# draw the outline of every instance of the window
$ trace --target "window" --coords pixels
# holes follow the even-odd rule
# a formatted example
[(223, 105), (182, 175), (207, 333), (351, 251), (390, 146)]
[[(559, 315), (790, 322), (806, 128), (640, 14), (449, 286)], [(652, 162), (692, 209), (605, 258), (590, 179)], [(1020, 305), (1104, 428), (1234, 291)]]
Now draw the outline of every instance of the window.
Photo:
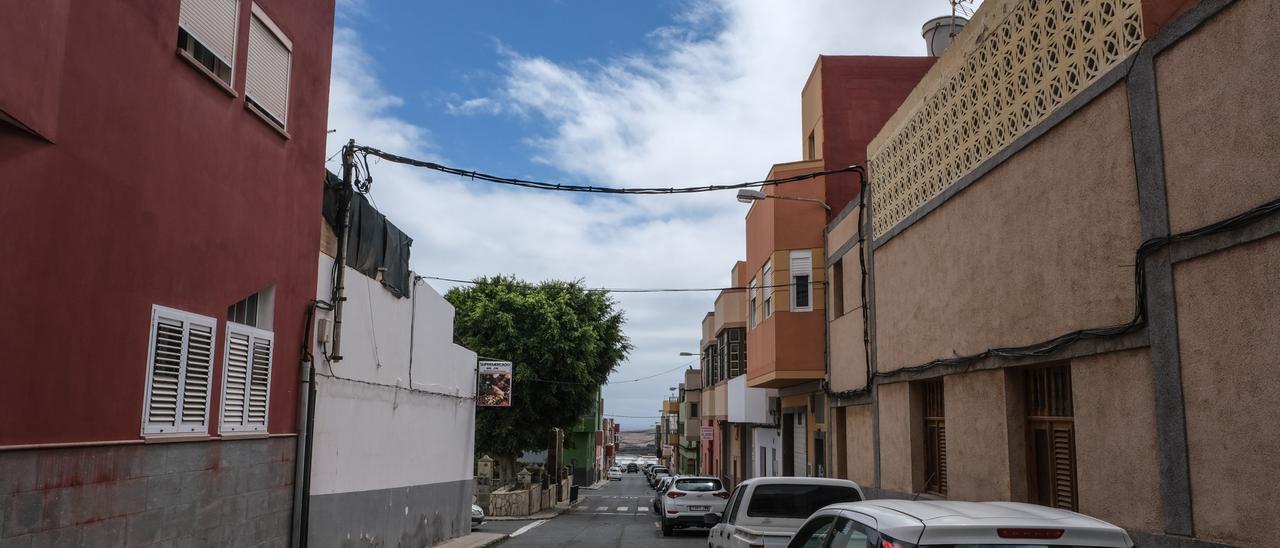
[(829, 283), (832, 293), (832, 306), (833, 310), (832, 315), (833, 318), (838, 318), (844, 315), (844, 284), (843, 259), (835, 261), (832, 267), (831, 277)]
[(178, 49), (197, 63), (207, 69), (215, 77), (230, 87), (233, 75), (232, 65), (234, 58), (239, 16), (239, 0), (181, 0), (179, 8)]
[(766, 484), (756, 486), (747, 509), (747, 516), (767, 518), (804, 519), (827, 505), (843, 502), (855, 502), (862, 499), (854, 488), (841, 486), (806, 484)]
[(758, 294), (757, 285), (757, 281), (753, 278), (749, 284), (749, 327), (754, 328), (757, 324), (757, 298)]
[(734, 378), (746, 372), (745, 343), (745, 330), (742, 328), (729, 328), (724, 331), (723, 335), (725, 339), (723, 346), (725, 350), (725, 366), (727, 378)]
[(1028, 369), (1025, 379), (1026, 405), (1028, 414), (1029, 490), (1031, 502), (1043, 505), (1070, 510), (1077, 509), (1072, 396), (1069, 365)]
[(835, 516), (829, 515), (825, 515), (816, 517), (808, 521), (796, 534), (794, 539), (787, 545), (802, 548), (823, 548), (825, 541), (834, 526)]
[(693, 478), (689, 479), (676, 479), (674, 486), (678, 490), (689, 492), (715, 492), (724, 490), (720, 480), (707, 478)]
[(831, 548), (881, 548), (871, 544), (871, 540), (877, 536), (870, 527), (854, 521), (839, 517), (835, 526), (835, 533), (829, 546)]
[(792, 311), (813, 311), (812, 294), (812, 252), (808, 250), (790, 252), (790, 282), (792, 298), (790, 305)]
[(224, 357), (222, 401), (220, 428), (222, 432), (266, 431), (269, 403), (270, 372), (272, 359), (273, 336), (271, 332), (240, 324), (228, 322), (226, 347)]
[(772, 265), (771, 260), (766, 262), (763, 270), (762, 283), (764, 289), (763, 312), (763, 318), (767, 319), (771, 316), (772, 312), (773, 276)]
[(806, 160), (812, 160), (817, 158), (815, 132), (811, 130), (807, 138), (806, 156)]
[(154, 305), (150, 329), (146, 394), (144, 403), (143, 434), (202, 433), (208, 431), (208, 412), (216, 323), (215, 319)]
[(290, 80), (292, 43), (276, 25), (267, 16), (258, 5), (254, 3), (250, 20), (248, 54), (246, 70), (245, 95), (248, 103), (281, 129), (286, 128)]
[(922, 383), (924, 415), (925, 482), (923, 491), (945, 496), (947, 492), (945, 417), (943, 382), (940, 378)]

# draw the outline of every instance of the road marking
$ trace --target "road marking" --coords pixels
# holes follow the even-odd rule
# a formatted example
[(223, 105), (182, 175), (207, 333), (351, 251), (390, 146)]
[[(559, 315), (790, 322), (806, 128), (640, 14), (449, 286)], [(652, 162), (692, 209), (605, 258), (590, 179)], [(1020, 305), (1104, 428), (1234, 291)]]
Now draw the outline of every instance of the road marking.
[(605, 506), (601, 506), (596, 508), (596, 511), (599, 512), (603, 511), (607, 511), (608, 508)]
[(619, 506), (621, 507), (617, 507), (617, 511), (620, 512), (625, 512), (630, 511), (630, 507), (626, 506)]
[(538, 520), (534, 522), (530, 523), (510, 534), (510, 537), (513, 538), (518, 536), (548, 521), (549, 520)]

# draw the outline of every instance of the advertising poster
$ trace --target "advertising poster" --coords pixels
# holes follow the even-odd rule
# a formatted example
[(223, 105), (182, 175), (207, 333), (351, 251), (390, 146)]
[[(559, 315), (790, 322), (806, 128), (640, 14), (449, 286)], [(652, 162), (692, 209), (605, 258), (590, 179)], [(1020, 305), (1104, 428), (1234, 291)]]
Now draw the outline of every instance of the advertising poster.
[(511, 403), (513, 378), (513, 367), (511, 362), (499, 361), (480, 361), (478, 365), (477, 400), (477, 405), (483, 407), (510, 407)]

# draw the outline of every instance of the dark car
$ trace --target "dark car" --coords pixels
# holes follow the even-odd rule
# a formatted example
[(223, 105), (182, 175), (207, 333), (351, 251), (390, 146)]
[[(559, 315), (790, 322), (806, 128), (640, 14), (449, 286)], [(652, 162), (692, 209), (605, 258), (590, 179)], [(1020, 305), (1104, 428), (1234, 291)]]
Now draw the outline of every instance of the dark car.
[(635, 463), (631, 463), (627, 465), (626, 470), (627, 473), (635, 473), (639, 472), (639, 466)]

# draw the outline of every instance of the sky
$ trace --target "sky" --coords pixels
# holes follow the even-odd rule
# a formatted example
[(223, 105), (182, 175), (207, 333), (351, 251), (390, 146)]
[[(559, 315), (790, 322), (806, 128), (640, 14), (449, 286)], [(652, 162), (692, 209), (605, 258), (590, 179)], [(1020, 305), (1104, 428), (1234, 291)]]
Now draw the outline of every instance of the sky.
[[(801, 160), (800, 93), (818, 55), (923, 55), (920, 26), (932, 17), (951, 13), (948, 0), (476, 0), (472, 1), (338, 0), (329, 109), (328, 168), (341, 168), (335, 154), (347, 139), (397, 154), (510, 177), (605, 186), (689, 186), (763, 179), (773, 163)], [(681, 196), (603, 197), (498, 187), (433, 172), (371, 160), (373, 204), (413, 238), (411, 266), (420, 275), (462, 279), (507, 273), (530, 281), (582, 279), (588, 287), (675, 288), (728, 286), (730, 267), (745, 256), (745, 207), (729, 191)], [(605, 411), (627, 430), (652, 428), (661, 402), (682, 379), (681, 366), (697, 364), (679, 353), (698, 351), (702, 317), (713, 308), (715, 293), (616, 294), (628, 320), (625, 329), (635, 348), (604, 388)], [(442, 294), (452, 284), (429, 281)]]

